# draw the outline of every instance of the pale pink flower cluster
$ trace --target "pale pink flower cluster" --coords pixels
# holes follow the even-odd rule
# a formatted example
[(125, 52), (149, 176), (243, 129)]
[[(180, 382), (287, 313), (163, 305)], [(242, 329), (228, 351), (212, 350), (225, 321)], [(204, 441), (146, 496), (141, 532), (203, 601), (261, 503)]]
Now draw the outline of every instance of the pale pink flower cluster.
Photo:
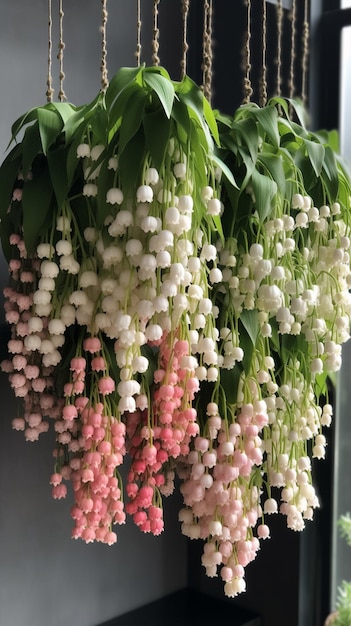
[(196, 411), (193, 407), (195, 395), (199, 389), (199, 382), (188, 362), (190, 349), (188, 342), (180, 340), (168, 335), (159, 346), (159, 367), (154, 373), (154, 387), (150, 406), (138, 402), (139, 408), (133, 413), (127, 414), (127, 430), (131, 463), (126, 488), (130, 501), (126, 506), (127, 512), (133, 515), (133, 519), (142, 531), (158, 534), (163, 530), (162, 508), (157, 506), (158, 514), (155, 518), (155, 502), (161, 502), (160, 493), (168, 497), (174, 490), (174, 467), (176, 458), (189, 455), (191, 439), (198, 434), (199, 428), (196, 418)]

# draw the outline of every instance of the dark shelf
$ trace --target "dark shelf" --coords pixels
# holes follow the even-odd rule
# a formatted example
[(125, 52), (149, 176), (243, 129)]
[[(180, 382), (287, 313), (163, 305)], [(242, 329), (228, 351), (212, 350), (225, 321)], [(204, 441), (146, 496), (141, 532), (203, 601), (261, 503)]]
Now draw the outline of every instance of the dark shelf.
[(98, 626), (211, 626), (228, 620), (229, 626), (261, 626), (261, 621), (258, 616), (234, 605), (230, 600), (221, 600), (190, 589), (184, 589), (111, 620)]

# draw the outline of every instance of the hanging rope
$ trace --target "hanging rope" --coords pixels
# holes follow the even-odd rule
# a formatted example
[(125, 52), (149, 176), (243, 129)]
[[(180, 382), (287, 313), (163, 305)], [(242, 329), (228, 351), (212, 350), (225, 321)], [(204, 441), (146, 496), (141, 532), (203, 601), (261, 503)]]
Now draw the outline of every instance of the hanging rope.
[(108, 75), (106, 57), (107, 59), (107, 40), (106, 38), (107, 20), (108, 15), (107, 10), (107, 0), (101, 0), (102, 4), (102, 23), (101, 27), (102, 39), (102, 46), (101, 63), (100, 67), (101, 73), (101, 91), (103, 92), (107, 90), (108, 84)]
[(159, 35), (160, 33), (158, 23), (158, 12), (159, 8), (160, 0), (154, 0), (153, 7), (153, 29), (152, 52), (152, 61), (154, 66), (158, 66), (160, 63), (160, 59), (158, 55), (159, 47)]
[(136, 24), (137, 32), (137, 42), (135, 55), (138, 68), (139, 66), (140, 68), (141, 60), (141, 28), (142, 24), (141, 23), (141, 4), (140, 0), (137, 0), (137, 20)]
[(187, 28), (188, 16), (189, 12), (190, 0), (182, 0), (182, 6), (183, 28), (183, 50), (182, 59), (180, 64), (181, 70), (181, 79), (183, 79), (187, 72), (187, 56), (189, 45), (188, 47), (187, 34)]
[(302, 83), (301, 96), (303, 104), (307, 106), (307, 82), (308, 70), (309, 48), (309, 4), (308, 0), (305, 0), (304, 9), (303, 35), (303, 42), (302, 65)]
[[(290, 74), (290, 82), (289, 86), (290, 88), (290, 92), (289, 96), (291, 100), (295, 94), (295, 64), (296, 52), (295, 48), (296, 26), (296, 0), (292, 0), (292, 9), (290, 14), (291, 26), (291, 51)], [(292, 113), (292, 111), (289, 112)]]
[(212, 60), (213, 62), (212, 46), (213, 13), (213, 5), (212, 0), (204, 0), (204, 14), (203, 37), (203, 63), (202, 67), (203, 71), (203, 91), (206, 98), (211, 102), (212, 90)]
[(251, 16), (251, 0), (244, 0), (247, 7), (247, 25), (245, 47), (244, 51), (245, 53), (245, 73), (243, 85), (244, 89), (244, 94), (243, 103), (249, 103), (251, 99), (253, 92), (251, 80)]
[(283, 13), (282, 0), (277, 0), (277, 9), (276, 7), (277, 15), (277, 65), (276, 88), (276, 92), (277, 96), (281, 96), (281, 90), (282, 74), (281, 76), (282, 68), (282, 48), (283, 26)]
[(58, 94), (59, 100), (61, 102), (66, 99), (65, 93), (63, 89), (63, 84), (65, 76), (63, 69), (63, 61), (64, 51), (65, 45), (63, 41), (63, 20), (64, 16), (63, 5), (63, 0), (59, 0), (59, 46), (58, 44), (59, 52), (57, 58), (59, 61), (59, 74), (60, 86)]
[(267, 104), (267, 66), (266, 62), (267, 50), (267, 19), (266, 0), (262, 0), (262, 69), (260, 91), (260, 106), (263, 107)]
[(47, 88), (46, 92), (47, 102), (52, 102), (53, 98), (54, 88), (53, 90), (52, 71), (52, 0), (48, 0), (48, 66), (47, 83)]

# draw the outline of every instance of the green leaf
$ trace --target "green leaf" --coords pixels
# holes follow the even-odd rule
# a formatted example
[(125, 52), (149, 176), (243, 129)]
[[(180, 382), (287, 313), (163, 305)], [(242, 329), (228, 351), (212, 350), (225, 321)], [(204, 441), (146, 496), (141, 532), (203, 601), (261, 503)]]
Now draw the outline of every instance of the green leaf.
[(172, 117), (175, 121), (177, 125), (177, 135), (182, 144), (185, 145), (187, 144), (188, 138), (190, 131), (191, 123), (187, 107), (182, 101), (176, 100), (175, 99), (174, 104), (172, 111)]
[(149, 366), (146, 372), (142, 375), (142, 379), (145, 384), (145, 388), (149, 388), (153, 385), (154, 381), (154, 373), (158, 365), (157, 361), (157, 357), (155, 353), (150, 346), (144, 344), (141, 348), (141, 354), (147, 358), (149, 362)]
[(16, 145), (7, 156), (0, 168), (0, 221), (4, 218), (7, 212), (12, 196), (13, 188), (20, 168), (22, 152), (22, 145)]
[(255, 350), (255, 346), (251, 339), (250, 335), (249, 335), (241, 321), (239, 317), (239, 337), (240, 347), (243, 349), (244, 355), (242, 362), (242, 366), (246, 375), (249, 375), (251, 370), (252, 362)]
[(154, 91), (161, 103), (167, 117), (170, 118), (172, 111), (175, 93), (174, 87), (172, 81), (159, 74), (153, 73), (147, 73), (145, 72), (143, 77), (146, 84)]
[(258, 313), (256, 309), (252, 310), (244, 310), (240, 313), (240, 321), (243, 326), (251, 340), (252, 343), (255, 347), (259, 332), (259, 328)]
[(47, 108), (39, 108), (38, 111), (38, 122), (41, 141), (42, 149), (44, 154), (47, 154), (48, 149), (52, 143), (56, 140), (62, 129), (63, 125), (62, 118), (58, 113)]
[(212, 154), (214, 155), (211, 155), (211, 159), (215, 165), (216, 164), (219, 167), (223, 174), (230, 183), (232, 185), (237, 188), (238, 188), (238, 186), (231, 171), (224, 161), (219, 158), (216, 154)]
[(278, 148), (280, 144), (280, 136), (278, 126), (278, 114), (277, 110), (273, 107), (267, 107), (259, 109), (253, 109), (252, 113), (266, 135), (266, 140), (269, 139), (272, 144), (275, 148)]
[(55, 103), (50, 103), (49, 107), (54, 111), (58, 111), (57, 112), (60, 116), (62, 120), (63, 124), (66, 124), (71, 116), (76, 113), (77, 109), (79, 108), (70, 103), (62, 102), (53, 102)]
[(108, 116), (109, 142), (114, 135), (115, 135), (121, 124), (122, 119), (127, 107), (128, 102), (132, 100), (133, 95), (141, 92), (141, 87), (137, 83), (133, 83), (124, 90), (115, 101), (109, 112)]
[(145, 114), (143, 121), (143, 125), (145, 133), (146, 145), (147, 150), (149, 151), (155, 167), (159, 170), (164, 160), (170, 136), (172, 121), (165, 116), (163, 109), (158, 110), (160, 111), (149, 112)]
[(109, 158), (107, 158), (103, 161), (99, 175), (98, 182), (97, 208), (96, 217), (96, 222), (98, 227), (102, 226), (106, 218), (111, 212), (111, 205), (106, 202), (106, 198), (107, 192), (110, 188), (114, 186), (114, 182), (115, 172), (113, 169), (109, 169), (108, 164)]
[(304, 141), (308, 154), (311, 163), (317, 177), (320, 176), (322, 170), (324, 159), (325, 154), (325, 150), (323, 145), (319, 143), (305, 139)]
[(284, 170), (282, 158), (280, 155), (261, 152), (258, 157), (257, 161), (263, 168), (275, 182), (279, 188), (279, 192), (283, 195), (285, 194), (286, 182), (285, 172)]
[(128, 143), (125, 148), (119, 159), (119, 168), (121, 183), (121, 187), (126, 190), (127, 194), (133, 191), (137, 185), (141, 184), (141, 176), (145, 158), (145, 141), (144, 134), (140, 128), (139, 130)]
[(213, 111), (209, 103), (205, 97), (203, 97), (203, 112), (205, 120), (218, 147), (220, 145), (220, 141), (218, 128), (215, 116)]
[(51, 210), (53, 192), (48, 169), (48, 164), (45, 158), (41, 156), (36, 159), (33, 163), (32, 174), (32, 180), (25, 182), (23, 188), (22, 204), (23, 212), (23, 231), (26, 248), (29, 254), (32, 254), (36, 245), (45, 226), (54, 219)]
[(49, 150), (47, 156), (50, 176), (58, 207), (62, 205), (67, 196), (69, 187), (68, 182), (67, 170), (66, 166), (69, 149), (67, 146), (62, 146), (54, 150)]
[(243, 119), (237, 122), (233, 121), (232, 128), (231, 137), (233, 137), (237, 145), (243, 146), (247, 147), (247, 149), (253, 162), (255, 162), (257, 157), (258, 152), (260, 143), (259, 135), (257, 126), (255, 122), (252, 118), (246, 118), (248, 119)]
[(111, 109), (113, 103), (128, 86), (137, 81), (143, 70), (141, 67), (134, 67), (130, 68), (126, 67), (122, 67), (118, 72), (111, 80), (105, 94), (107, 109)]
[(22, 142), (23, 157), (22, 164), (22, 172), (24, 177), (26, 177), (32, 165), (33, 161), (36, 156), (42, 152), (42, 147), (40, 134), (39, 130), (38, 121), (35, 124), (27, 128)]
[(234, 369), (229, 370), (221, 368), (220, 378), (220, 382), (225, 394), (226, 400), (228, 404), (233, 405), (237, 403), (237, 395), (240, 378), (242, 374), (242, 370), (241, 366), (237, 365)]
[(125, 109), (122, 115), (122, 119), (120, 129), (119, 150), (119, 154), (121, 154), (130, 140), (131, 140), (138, 130), (140, 128), (143, 116), (147, 97), (143, 89), (139, 89), (132, 94), (126, 103)]
[(28, 124), (36, 120), (37, 118), (38, 107), (35, 107), (27, 112), (19, 118), (14, 122), (11, 128), (11, 139), (9, 143), (8, 147), (17, 136), (20, 131), (24, 125)]
[(274, 180), (273, 180), (267, 176), (260, 173), (255, 169), (253, 169), (251, 181), (255, 199), (255, 207), (259, 216), (261, 221), (264, 221), (270, 214), (272, 210), (272, 202), (276, 195), (277, 191), (277, 185)]
[(325, 156), (323, 164), (323, 170), (321, 175), (326, 188), (328, 194), (329, 202), (335, 201), (337, 197), (339, 186), (339, 175), (334, 151), (329, 146), (325, 146)]

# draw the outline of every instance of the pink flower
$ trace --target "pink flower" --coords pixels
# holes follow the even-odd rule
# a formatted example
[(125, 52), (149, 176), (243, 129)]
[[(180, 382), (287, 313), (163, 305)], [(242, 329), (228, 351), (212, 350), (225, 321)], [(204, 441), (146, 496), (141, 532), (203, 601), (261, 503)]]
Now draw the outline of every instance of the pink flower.
[(110, 531), (106, 533), (103, 541), (110, 546), (117, 542), (117, 537), (116, 533)]
[(38, 440), (40, 434), (37, 428), (33, 427), (34, 428), (31, 427), (27, 428), (26, 428), (24, 432), (26, 441), (28, 441), (33, 442)]
[(18, 245), (18, 244), (20, 240), (20, 236), (17, 234), (14, 233), (10, 235), (9, 240), (10, 244), (13, 245)]
[(71, 359), (70, 368), (70, 370), (79, 373), (84, 372), (86, 368), (86, 361), (84, 357), (75, 357)]
[(38, 427), (42, 420), (42, 417), (40, 413), (30, 413), (27, 420), (30, 427), (35, 428), (33, 427)]
[(34, 378), (36, 379), (32, 380), (32, 387), (34, 391), (38, 393), (42, 393), (45, 390), (46, 386), (46, 382), (44, 378)]
[(12, 388), (16, 389), (25, 385), (26, 381), (26, 377), (22, 374), (16, 373), (12, 375), (11, 374), (10, 381)]
[(83, 345), (84, 350), (93, 354), (93, 353), (98, 352), (101, 350), (101, 343), (99, 338), (95, 337), (89, 337), (84, 340)]
[(50, 483), (51, 485), (56, 486), (60, 485), (62, 482), (62, 475), (56, 472), (57, 473), (52, 474), (50, 479)]
[(16, 354), (13, 358), (12, 362), (13, 362), (14, 369), (18, 371), (23, 369), (24, 370), (27, 364), (27, 358), (22, 355)]
[(27, 380), (31, 380), (38, 379), (39, 373), (39, 367), (36, 365), (26, 365), (24, 369), (25, 377), (26, 375)]
[(115, 391), (115, 383), (113, 379), (109, 376), (100, 379), (98, 383), (98, 388), (100, 393), (104, 395), (107, 395)]
[(101, 356), (97, 356), (93, 358), (91, 362), (91, 369), (98, 372), (101, 371), (105, 371), (106, 369), (106, 364), (104, 358)]
[[(22, 199), (23, 190), (19, 188), (17, 188), (13, 190), (12, 200), (15, 201), (20, 202)], [(10, 243), (14, 243), (13, 239), (14, 240), (16, 237), (16, 244), (18, 244), (20, 240), (19, 236), (17, 235), (11, 235), (10, 238)], [(11, 240), (12, 238), (12, 242)]]
[(20, 340), (13, 339), (8, 342), (8, 349), (10, 353), (17, 354), (21, 354), (23, 351), (23, 342)]
[(14, 418), (12, 421), (12, 428), (18, 431), (24, 431), (25, 429), (25, 420), (22, 418)]
[(75, 418), (78, 416), (78, 412), (76, 406), (72, 405), (67, 405), (63, 408), (62, 413), (64, 421), (65, 420), (70, 420)]

